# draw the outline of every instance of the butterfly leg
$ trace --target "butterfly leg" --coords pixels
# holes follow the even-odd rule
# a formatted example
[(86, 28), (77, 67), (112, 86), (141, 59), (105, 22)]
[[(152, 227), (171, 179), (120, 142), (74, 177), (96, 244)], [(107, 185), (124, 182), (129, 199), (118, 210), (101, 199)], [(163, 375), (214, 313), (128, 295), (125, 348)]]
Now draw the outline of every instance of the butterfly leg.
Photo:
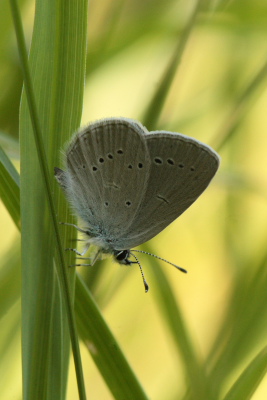
[(70, 266), (70, 267), (83, 266), (93, 266), (97, 260), (100, 254), (101, 254), (101, 250), (98, 250), (96, 254), (92, 258), (90, 257), (77, 257), (77, 259), (88, 260), (92, 260), (90, 264), (75, 264)]
[(90, 246), (90, 243), (87, 243), (87, 244), (81, 253), (76, 249), (72, 248), (66, 248), (65, 251), (72, 251), (76, 253), (77, 255), (82, 256), (87, 252)]
[(71, 226), (75, 228), (80, 232), (87, 234), (88, 234), (87, 230), (81, 228), (74, 224), (62, 222), (59, 222), (59, 224), (64, 225)]

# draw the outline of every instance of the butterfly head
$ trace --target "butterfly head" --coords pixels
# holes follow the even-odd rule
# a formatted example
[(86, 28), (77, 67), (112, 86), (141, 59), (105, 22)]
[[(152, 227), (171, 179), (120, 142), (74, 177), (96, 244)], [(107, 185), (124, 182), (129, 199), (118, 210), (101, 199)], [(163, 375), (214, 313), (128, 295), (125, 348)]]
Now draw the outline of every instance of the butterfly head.
[(121, 264), (127, 265), (131, 265), (133, 262), (134, 261), (130, 261), (129, 258), (131, 254), (130, 255), (130, 250), (114, 250), (113, 254), (116, 261)]

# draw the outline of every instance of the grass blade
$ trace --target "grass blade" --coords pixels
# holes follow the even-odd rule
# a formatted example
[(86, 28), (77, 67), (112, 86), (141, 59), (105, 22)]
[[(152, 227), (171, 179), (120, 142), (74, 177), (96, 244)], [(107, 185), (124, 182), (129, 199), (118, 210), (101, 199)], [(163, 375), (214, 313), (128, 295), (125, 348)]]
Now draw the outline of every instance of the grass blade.
[(213, 147), (219, 152), (231, 138), (240, 123), (244, 117), (247, 113), (247, 108), (252, 97), (259, 88), (265, 88), (263, 83), (267, 76), (267, 60), (258, 71), (248, 84), (240, 95), (235, 104), (233, 108), (218, 131), (212, 144)]
[(116, 341), (108, 327), (90, 293), (80, 277), (77, 273), (76, 286), (76, 292), (75, 307), (77, 314), (77, 321), (80, 334), (84, 341), (105, 381), (113, 395), (115, 399), (140, 400), (146, 400), (148, 399), (140, 384), (125, 358)]
[[(64, 2), (52, 3), (37, 2), (35, 24), (30, 58), (31, 72), (28, 67), (26, 51), (18, 7), (16, 1), (10, 1), (23, 69), (25, 86), (27, 97), (22, 98), (21, 121), (21, 150), (22, 174), (21, 179), (22, 235), (22, 296), (23, 328), (22, 332), (23, 350), (24, 396), (28, 398), (60, 399), (65, 397), (68, 352), (68, 340), (65, 311), (62, 307), (62, 297), (65, 302), (76, 369), (80, 399), (86, 399), (77, 335), (71, 302), (70, 285), (64, 263), (64, 257), (60, 241), (58, 225), (54, 206), (50, 180), (51, 175), (48, 168), (47, 160), (54, 162), (58, 144), (64, 136), (53, 135), (53, 128), (59, 127), (67, 132), (79, 123), (83, 91), (83, 79), (85, 66), (86, 20), (87, 2), (83, 1), (69, 5)], [(60, 268), (57, 273), (54, 268), (54, 238), (51, 233), (55, 233), (57, 255), (60, 262)], [(76, 56), (64, 63), (64, 55), (69, 47), (67, 54), (74, 52)], [(46, 45), (52, 53), (53, 64), (46, 52)], [(73, 97), (77, 93), (79, 100), (73, 105)], [(47, 247), (39, 248), (44, 239)], [(48, 151), (48, 158), (46, 158), (44, 142)], [(31, 139), (31, 133), (34, 134), (35, 146)], [(33, 187), (35, 191), (29, 194), (29, 187)], [(53, 228), (49, 225), (52, 216)], [(47, 134), (42, 138), (41, 130)], [(73, 96), (65, 97), (69, 92)], [(54, 335), (49, 334), (52, 328)], [(37, 150), (38, 157), (36, 156), (35, 145)], [(62, 16), (59, 20), (56, 15)], [(75, 40), (78, 34), (79, 41)], [(59, 281), (62, 285), (60, 291)], [(34, 332), (35, 338), (31, 338)], [(77, 16), (80, 23), (76, 21)]]
[(267, 370), (267, 348), (265, 347), (251, 362), (245, 369), (224, 398), (224, 400), (248, 400), (252, 398), (252, 396), (263, 378), (266, 374)]
[(168, 66), (162, 78), (158, 88), (145, 113), (142, 119), (144, 126), (146, 126), (148, 130), (153, 130), (156, 125), (168, 93), (170, 88), (178, 66), (180, 62), (186, 45), (189, 37), (195, 24), (196, 18), (198, 14), (203, 3), (203, 0), (198, 0), (194, 9), (179, 39), (178, 44), (175, 50)]
[[(155, 281), (155, 285), (153, 285), (153, 290), (157, 290), (157, 294), (156, 298), (160, 307), (162, 316), (165, 320), (168, 328), (175, 342), (177, 350), (177, 358), (181, 355), (186, 376), (189, 383), (190, 399), (201, 399), (210, 398), (208, 390), (207, 380), (202, 366), (195, 350), (180, 309), (178, 305), (171, 287), (165, 275), (162, 271), (160, 263), (156, 260), (153, 260), (153, 277)], [(146, 251), (151, 252), (146, 244)]]
[(20, 206), (19, 175), (17, 171), (0, 145), (0, 196), (8, 211), (11, 217), (16, 225), (19, 230), (20, 228)]

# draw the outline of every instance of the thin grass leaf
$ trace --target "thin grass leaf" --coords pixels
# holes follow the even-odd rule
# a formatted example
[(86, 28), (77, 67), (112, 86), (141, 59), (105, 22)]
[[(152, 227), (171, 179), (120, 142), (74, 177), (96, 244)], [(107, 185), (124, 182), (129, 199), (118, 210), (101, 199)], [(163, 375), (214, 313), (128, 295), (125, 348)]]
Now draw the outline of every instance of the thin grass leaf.
[(5, 133), (0, 131), (0, 146), (2, 147), (9, 157), (16, 159), (14, 160), (19, 160), (19, 144), (18, 140), (14, 139), (10, 136)]
[[(162, 318), (164, 319), (173, 339), (177, 349), (177, 357), (181, 356), (186, 377), (189, 384), (189, 398), (197, 400), (210, 398), (210, 396), (207, 381), (203, 367), (202, 367), (191, 339), (182, 314), (171, 287), (165, 275), (162, 271), (160, 263), (156, 260), (153, 259), (153, 277), (155, 280), (155, 285), (153, 285), (153, 291), (157, 291), (156, 299), (157, 299), (161, 312)], [(146, 244), (146, 251), (152, 253)]]
[(213, 393), (219, 393), (222, 386), (232, 372), (246, 359), (248, 352), (251, 353), (257, 349), (259, 342), (265, 338), (266, 334), (266, 320), (267, 316), (266, 303), (267, 297), (266, 293), (267, 277), (266, 269), (267, 259), (266, 249), (258, 265), (254, 265), (252, 271), (250, 267), (252, 261), (244, 270), (241, 276), (237, 276), (233, 292), (229, 300), (229, 304), (220, 330), (210, 350), (206, 364), (210, 371), (209, 378), (213, 388)]
[(199, 13), (201, 7), (203, 3), (203, 0), (198, 0), (188, 21), (181, 34), (179, 33), (178, 43), (176, 48), (170, 61), (165, 72), (162, 77), (158, 88), (146, 110), (144, 114), (142, 119), (144, 126), (146, 126), (148, 130), (152, 130), (156, 125), (158, 120), (169, 90), (173, 81), (175, 75), (183, 54), (185, 48), (188, 40), (193, 29), (195, 25), (196, 19)]
[(267, 60), (251, 80), (240, 95), (235, 104), (233, 108), (214, 137), (214, 139), (211, 145), (219, 152), (228, 142), (232, 137), (237, 130), (237, 128), (247, 114), (247, 110), (249, 106), (256, 91), (266, 88), (263, 84), (266, 79), (267, 75)]
[(120, 400), (147, 400), (148, 398), (142, 388), (140, 383), (126, 360), (124, 355), (107, 325), (100, 312), (90, 293), (81, 278), (77, 273), (76, 284), (75, 308), (77, 313), (77, 321), (80, 334), (96, 365), (115, 399)]
[[(19, 50), (22, 61), (28, 104), (24, 95), (22, 102), (21, 117), (21, 196), (22, 218), (22, 263), (23, 267), (22, 296), (23, 326), (22, 334), (23, 348), (24, 396), (30, 399), (60, 399), (65, 397), (69, 348), (66, 313), (68, 318), (77, 375), (77, 380), (80, 398), (86, 399), (76, 331), (71, 305), (70, 290), (67, 274), (64, 268), (64, 258), (61, 248), (50, 183), (47, 160), (51, 162), (50, 171), (57, 157), (58, 145), (65, 136), (57, 135), (63, 132), (69, 133), (69, 130), (78, 125), (80, 117), (83, 91), (83, 79), (85, 67), (85, 57), (87, 2), (82, 0), (70, 5), (65, 2), (51, 3), (37, 2), (36, 7), (35, 23), (30, 58), (31, 71), (33, 78), (35, 94), (33, 92), (33, 87), (27, 63), (23, 34), (16, 2), (11, 0), (11, 7), (15, 24)], [(56, 237), (57, 248), (61, 266), (58, 276), (53, 263), (54, 249), (54, 237)], [(48, 152), (48, 157), (46, 160), (43, 138)], [(45, 134), (44, 138), (40, 137), (41, 128)], [(66, 308), (62, 307), (62, 293)], [(49, 225), (51, 215), (54, 226)], [(47, 245), (40, 248), (40, 242)], [(34, 132), (35, 143), (31, 140)], [(60, 291), (59, 281), (63, 283)], [(50, 234), (55, 230), (55, 236)], [(42, 177), (45, 183), (44, 189)], [(35, 102), (36, 94), (37, 106)]]
[(1, 256), (0, 273), (0, 320), (20, 298), (21, 284), (21, 273), (20, 268), (21, 264), (20, 255), (20, 248), (19, 243), (15, 242), (12, 245), (5, 254)]
[[(173, 35), (173, 26), (166, 24), (162, 25), (160, 16), (164, 16), (173, 6), (176, 0), (167, 0), (163, 2), (160, 0), (154, 0), (153, 3), (140, 1), (130, 2), (127, 0), (120, 0), (110, 3), (106, 2), (106, 8), (103, 7), (103, 13), (102, 17), (104, 29), (99, 25), (96, 38), (92, 38), (88, 49), (87, 60), (87, 73), (89, 80), (93, 72), (106, 63), (110, 63), (112, 59), (124, 52), (127, 51), (143, 38), (149, 36), (162, 34), (164, 36), (167, 34)], [(93, 3), (90, 8), (98, 7), (97, 3)], [(91, 25), (94, 25), (94, 21), (91, 21)], [(177, 30), (177, 23), (175, 27)]]
[(249, 400), (255, 392), (263, 378), (266, 374), (267, 370), (267, 346), (261, 351), (260, 351), (254, 359), (250, 363), (235, 382), (228, 392), (224, 398), (224, 400)]
[(18, 229), (20, 229), (20, 195), (19, 186), (20, 184), (19, 179), (19, 175), (17, 171), (0, 145), (0, 197), (8, 211), (10, 215)]
[[(1, 28), (0, 43), (1, 70), (0, 83), (2, 83), (0, 103), (0, 125), (6, 131), (14, 137), (18, 137), (18, 126), (19, 120), (18, 116), (22, 86), (22, 74), (20, 66), (18, 62), (18, 57), (14, 56), (15, 45), (13, 37), (13, 25), (9, 5), (9, 1), (0, 1), (0, 24)], [(29, 0), (20, 0), (20, 6), (22, 10), (29, 7)]]
[[(11, 398), (16, 399), (20, 399), (21, 397), (20, 389), (19, 385), (15, 385), (13, 381), (17, 381), (18, 377), (18, 372), (16, 368), (16, 355), (14, 352), (18, 345), (20, 336), (20, 303), (21, 302), (17, 301), (5, 316), (1, 319), (0, 334), (0, 356), (1, 364), (0, 372), (1, 372), (0, 376), (1, 398), (6, 400)], [(13, 379), (11, 386), (7, 377), (11, 375)]]

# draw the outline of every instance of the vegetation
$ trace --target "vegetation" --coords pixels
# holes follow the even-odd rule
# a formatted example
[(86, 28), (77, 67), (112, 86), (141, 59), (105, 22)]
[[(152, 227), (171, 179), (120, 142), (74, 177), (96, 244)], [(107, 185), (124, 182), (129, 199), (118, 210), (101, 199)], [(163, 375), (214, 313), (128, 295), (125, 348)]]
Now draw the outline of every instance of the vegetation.
[[(210, 0), (146, 0), (91, 1), (79, 0), (75, 2), (21, 0), (19, 4), (29, 55), (30, 74), (37, 109), (22, 88), (25, 63), (21, 57), (23, 38), (20, 31), (17, 40), (14, 32), (20, 17), (14, 13), (15, 0), (0, 3), (0, 88), (0, 193), (1, 197), (0, 320), (0, 376), (1, 398), (8, 400), (42, 400), (85, 399), (83, 380), (88, 399), (219, 400), (266, 399), (267, 338), (266, 167), (266, 60), (267, 6), (266, 1)], [(65, 253), (65, 268), (60, 261), (65, 247), (69, 247), (76, 230), (57, 222), (76, 222), (53, 176), (53, 166), (61, 166), (61, 149), (80, 125), (97, 118), (120, 116), (138, 119), (150, 130), (162, 129), (181, 132), (209, 144), (221, 155), (222, 161), (218, 174), (207, 190), (191, 208), (163, 232), (141, 248), (176, 263), (189, 271), (187, 275), (181, 274), (174, 268), (146, 255), (139, 256), (150, 290), (146, 295), (137, 266), (119, 266), (107, 258), (91, 267), (68, 268), (74, 261), (73, 254)], [(79, 334), (83, 373), (80, 368), (76, 325)], [(66, 299), (73, 300), (75, 310), (66, 307)]]

